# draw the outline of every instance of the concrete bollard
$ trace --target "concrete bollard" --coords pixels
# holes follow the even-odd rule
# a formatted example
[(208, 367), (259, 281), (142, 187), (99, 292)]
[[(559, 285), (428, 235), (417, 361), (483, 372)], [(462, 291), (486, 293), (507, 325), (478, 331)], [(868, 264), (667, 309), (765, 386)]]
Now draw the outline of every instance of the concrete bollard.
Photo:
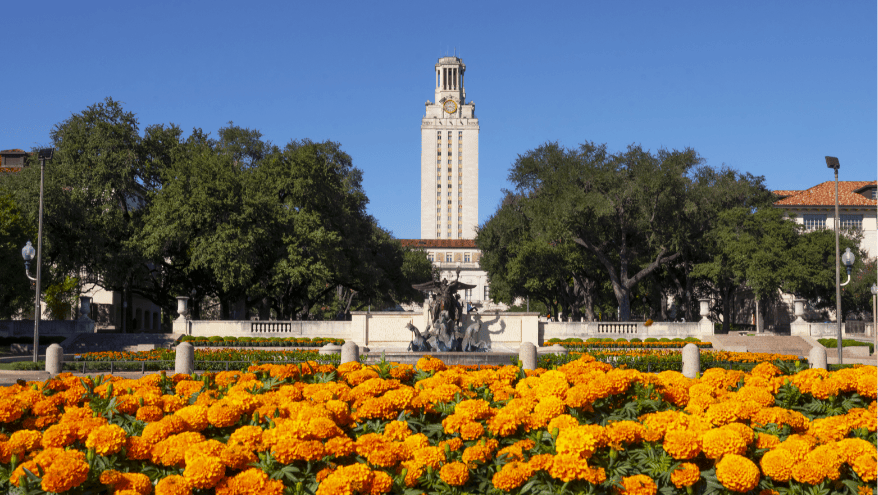
[(827, 356), (826, 349), (822, 346), (818, 345), (811, 348), (808, 357), (809, 367), (812, 368), (828, 369), (827, 362)]
[(524, 342), (520, 345), (519, 354), (519, 359), (522, 364), (522, 369), (527, 370), (535, 370), (537, 366), (537, 350), (535, 345), (529, 342)]
[(688, 378), (696, 378), (700, 372), (700, 352), (698, 347), (694, 343), (689, 343), (682, 348), (682, 374)]
[(359, 347), (353, 341), (347, 341), (341, 348), (341, 356), (340, 365), (348, 362), (359, 362)]
[(321, 347), (318, 351), (319, 355), (331, 355), (340, 354), (342, 347), (335, 344), (330, 343)]
[(194, 371), (194, 347), (188, 341), (180, 344), (176, 347), (175, 366), (175, 374), (192, 374)]
[(62, 372), (63, 362), (63, 349), (58, 343), (53, 343), (48, 348), (46, 352), (45, 370), (52, 376), (56, 376)]

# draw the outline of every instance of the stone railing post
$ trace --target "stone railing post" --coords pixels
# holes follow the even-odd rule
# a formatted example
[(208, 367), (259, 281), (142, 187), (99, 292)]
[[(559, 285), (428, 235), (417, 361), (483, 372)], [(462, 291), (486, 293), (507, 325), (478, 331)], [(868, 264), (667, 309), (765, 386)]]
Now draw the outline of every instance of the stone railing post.
[(58, 343), (52, 343), (47, 349), (46, 353), (45, 370), (52, 376), (56, 376), (62, 372), (63, 362), (63, 349)]
[(700, 371), (700, 352), (698, 347), (694, 343), (689, 343), (682, 348), (682, 374), (688, 378), (696, 379)]
[(176, 346), (175, 361), (175, 374), (184, 374), (191, 375), (194, 371), (194, 347), (188, 341), (180, 344)]

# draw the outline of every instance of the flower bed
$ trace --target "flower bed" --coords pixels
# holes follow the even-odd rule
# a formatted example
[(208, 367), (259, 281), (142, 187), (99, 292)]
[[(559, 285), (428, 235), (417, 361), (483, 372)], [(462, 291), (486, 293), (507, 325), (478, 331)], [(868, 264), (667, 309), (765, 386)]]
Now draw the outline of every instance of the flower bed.
[[(544, 354), (539, 356), (539, 366), (546, 368), (556, 367), (578, 359), (585, 353), (599, 361), (611, 364), (620, 368), (634, 369), (643, 372), (682, 371), (682, 353), (672, 350), (642, 350), (589, 350), (581, 352), (571, 351), (567, 356)], [(796, 356), (764, 353), (717, 351), (701, 351), (699, 357), (701, 370), (718, 367), (730, 369), (749, 370), (760, 363), (766, 362), (775, 364), (790, 373), (807, 367), (807, 360)]]
[(296, 338), (292, 337), (282, 338), (275, 337), (271, 338), (261, 337), (224, 337), (220, 336), (204, 337), (182, 336), (178, 342), (190, 342), (193, 346), (218, 347), (321, 347), (328, 344), (344, 345), (345, 339), (317, 337), (313, 338)]
[(251, 366), (246, 372), (207, 373), (201, 376), (155, 374), (136, 380), (109, 377), (82, 379), (65, 374), (51, 380), (0, 388), (0, 493), (18, 486), (22, 494), (42, 493), (191, 494), (334, 494), (593, 493), (607, 494), (704, 493), (872, 493), (876, 486), (876, 368), (863, 366), (832, 372), (808, 369), (788, 376), (771, 363), (760, 363), (749, 372), (712, 368), (693, 381), (672, 370), (656, 374), (616, 368), (585, 355), (555, 369), (525, 373), (513, 366), (474, 370), (450, 366), (426, 356), (413, 366), (382, 363), (366, 368), (361, 363)]

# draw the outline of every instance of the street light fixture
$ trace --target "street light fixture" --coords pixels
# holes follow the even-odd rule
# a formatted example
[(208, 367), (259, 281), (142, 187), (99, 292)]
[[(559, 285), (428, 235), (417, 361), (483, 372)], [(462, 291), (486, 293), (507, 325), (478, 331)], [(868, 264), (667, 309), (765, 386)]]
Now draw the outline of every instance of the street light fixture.
[(834, 170), (835, 186), (835, 211), (834, 224), (835, 236), (836, 258), (836, 272), (837, 328), (837, 347), (839, 364), (843, 363), (842, 352), (842, 329), (840, 265), (839, 228), (838, 180), (838, 172), (840, 165), (838, 158), (830, 156), (825, 156), (827, 167)]

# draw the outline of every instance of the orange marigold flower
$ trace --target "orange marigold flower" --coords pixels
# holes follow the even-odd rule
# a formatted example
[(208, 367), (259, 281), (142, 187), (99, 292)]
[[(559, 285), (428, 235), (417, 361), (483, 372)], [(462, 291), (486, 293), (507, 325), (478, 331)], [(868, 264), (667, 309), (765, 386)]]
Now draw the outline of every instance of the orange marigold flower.
[(469, 464), (476, 461), (484, 463), (489, 462), (498, 446), (498, 442), (494, 439), (490, 439), (485, 442), (474, 445), (465, 449), (462, 455), (462, 462)]
[(864, 453), (855, 458), (851, 463), (851, 467), (864, 482), (874, 482), (876, 479), (876, 464), (878, 464), (874, 450), (872, 453)]
[(210, 423), (217, 427), (227, 427), (236, 424), (240, 419), (243, 411), (240, 406), (228, 400), (222, 400), (211, 405), (208, 409), (207, 414), (207, 418)]
[(40, 431), (28, 430), (18, 430), (11, 435), (8, 441), (10, 447), (14, 450), (21, 448), (29, 452), (36, 450), (41, 446), (42, 433)]
[(233, 432), (231, 434), (227, 443), (228, 445), (235, 444), (242, 445), (248, 449), (254, 451), (262, 450), (262, 441), (263, 429), (258, 426), (252, 425), (246, 425), (238, 428)]
[(792, 476), (792, 470), (796, 460), (789, 452), (783, 449), (775, 449), (765, 453), (760, 461), (760, 466), (762, 470), (763, 474), (778, 482), (786, 482), (790, 480)]
[(533, 472), (532, 467), (527, 463), (515, 461), (503, 465), (501, 469), (492, 477), (492, 485), (505, 491), (510, 491), (515, 489), (522, 485), (525, 481), (532, 476)]
[(689, 430), (674, 430), (668, 432), (665, 436), (663, 444), (663, 449), (675, 459), (680, 460), (694, 459), (701, 451), (701, 443), (699, 434)]
[(549, 468), (549, 474), (554, 478), (567, 482), (574, 480), (584, 480), (594, 484), (599, 484), (606, 481), (606, 474), (603, 468), (591, 468), (583, 459), (578, 456), (569, 454), (558, 454), (552, 460), (552, 464)]
[(135, 436), (127, 438), (126, 449), (127, 458), (131, 460), (143, 460), (150, 459), (151, 455), (152, 445), (146, 442), (140, 437)]
[(653, 479), (646, 475), (641, 474), (627, 477), (622, 477), (621, 482), (623, 488), (620, 492), (621, 495), (656, 495), (658, 488)]
[(469, 470), (466, 464), (459, 462), (454, 462), (443, 465), (439, 474), (441, 479), (448, 484), (452, 486), (463, 486), (469, 481)]
[(844, 461), (836, 452), (834, 445), (822, 445), (807, 453), (802, 461), (797, 463), (793, 466), (792, 473), (793, 478), (800, 483), (817, 484), (827, 478), (831, 480), (837, 480), (840, 476), (840, 468)]
[(220, 461), (228, 468), (238, 470), (243, 470), (248, 468), (252, 464), (258, 462), (258, 458), (253, 451), (240, 444), (226, 445), (219, 455)]
[(708, 431), (702, 435), (702, 450), (707, 457), (711, 459), (718, 459), (728, 454), (733, 454), (740, 455), (745, 453), (747, 448), (747, 444), (743, 438), (735, 431), (729, 429), (719, 428)]
[(155, 495), (191, 495), (192, 489), (184, 476), (176, 475), (171, 475), (160, 480), (155, 487)]
[(445, 450), (437, 446), (428, 446), (415, 450), (412, 455), (414, 461), (421, 465), (428, 466), (434, 469), (439, 469), (441, 463), (446, 460)]
[(389, 492), (392, 486), (393, 480), (388, 474), (382, 471), (373, 471), (370, 485), (367, 493), (370, 495), (380, 495)]
[(183, 476), (192, 488), (208, 489), (216, 486), (225, 475), (225, 467), (222, 463), (219, 458), (211, 456), (198, 456), (187, 463)]
[(209, 426), (208, 409), (205, 405), (193, 405), (181, 408), (173, 414), (183, 420), (188, 430), (193, 431), (201, 431), (205, 429)]
[(138, 409), (135, 416), (137, 420), (148, 422), (152, 422), (160, 420), (164, 415), (164, 411), (160, 407), (156, 406), (143, 406)]
[(283, 438), (279, 441), (272, 451), (276, 459), (281, 463), (288, 464), (297, 460), (314, 461), (321, 459), (325, 455), (324, 444), (317, 440), (300, 440)]
[(459, 429), (460, 435), (463, 440), (474, 440), (480, 438), (484, 433), (484, 427), (481, 423), (469, 421), (462, 425)]
[(671, 481), (678, 489), (689, 486), (692, 486), (700, 480), (701, 474), (698, 466), (692, 463), (685, 462), (672, 472), (671, 477)]
[(119, 426), (114, 424), (100, 427), (93, 431), (89, 434), (85, 443), (86, 448), (94, 449), (97, 454), (105, 456), (120, 452), (127, 442), (127, 436), (124, 430)]
[(184, 459), (187, 465), (197, 457), (202, 456), (216, 457), (218, 458), (225, 449), (226, 445), (219, 441), (214, 439), (210, 439), (199, 443), (198, 443), (187, 449), (184, 455)]
[(608, 440), (608, 444), (618, 451), (624, 449), (623, 444), (630, 445), (642, 441), (643, 434), (645, 430), (644, 426), (640, 423), (632, 421), (617, 421), (609, 424), (605, 429)]
[(780, 441), (778, 437), (774, 435), (766, 433), (758, 433), (756, 441), (756, 449), (771, 449), (779, 445)]
[(756, 487), (760, 478), (760, 472), (758, 467), (750, 460), (745, 457), (733, 453), (722, 456), (724, 457), (716, 464), (716, 474), (717, 478), (724, 487), (732, 491), (741, 493), (750, 491)]
[(576, 427), (567, 428), (560, 432), (556, 444), (556, 450), (558, 454), (569, 454), (585, 459), (589, 458), (597, 449), (606, 445), (607, 441), (607, 437), (604, 428), (598, 425), (581, 425)]

